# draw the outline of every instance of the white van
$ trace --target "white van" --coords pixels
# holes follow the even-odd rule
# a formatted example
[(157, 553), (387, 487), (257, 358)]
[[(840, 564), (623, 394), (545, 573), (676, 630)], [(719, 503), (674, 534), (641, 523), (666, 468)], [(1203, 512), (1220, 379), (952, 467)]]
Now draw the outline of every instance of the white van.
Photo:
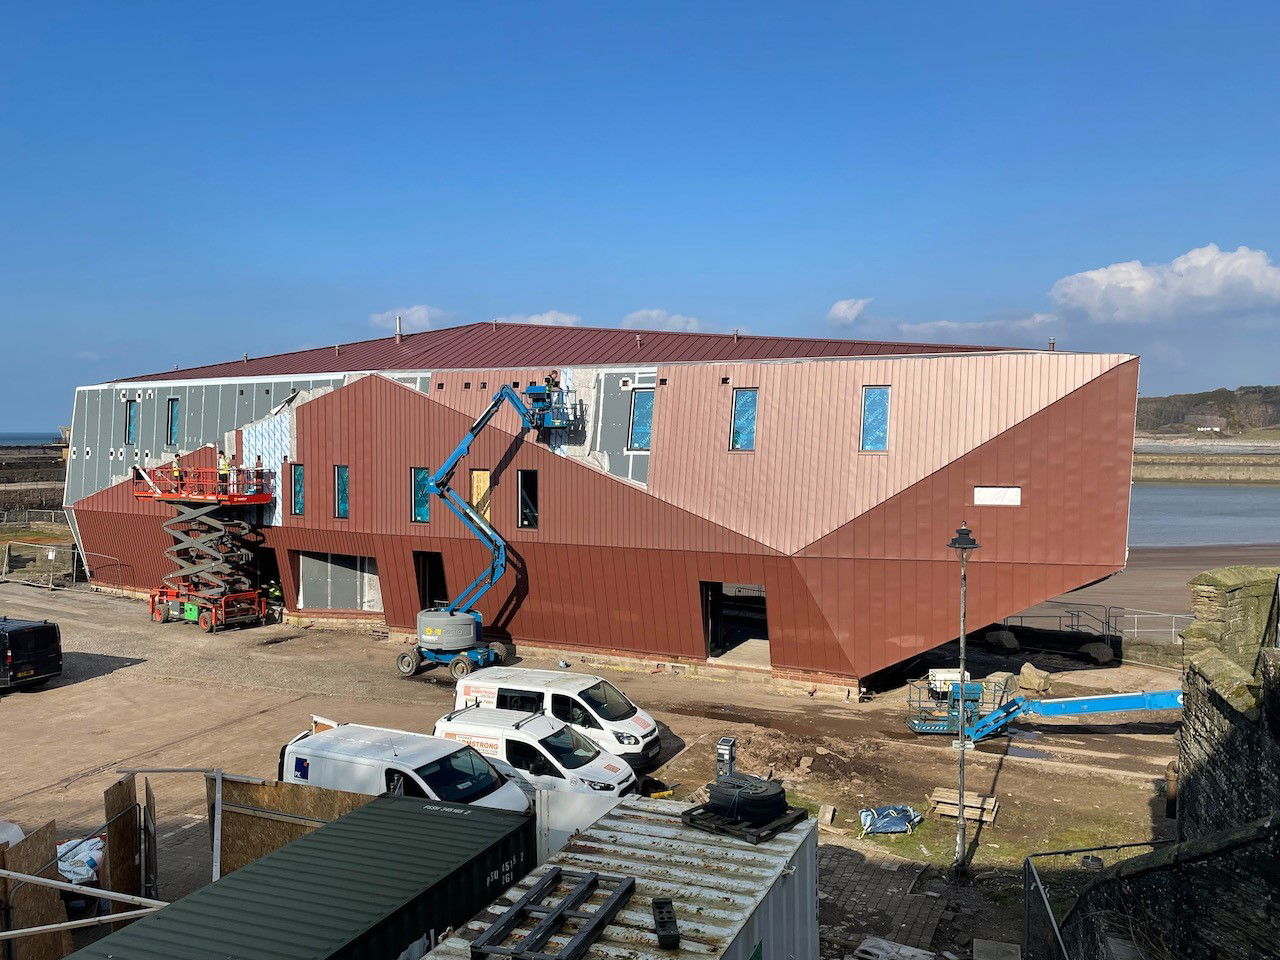
[(279, 781), (373, 795), (388, 793), (523, 812), (531, 808), (523, 787), (501, 773), (475, 750), (458, 742), (417, 733), (350, 723), (339, 724), (314, 716), (311, 727), (281, 747), (278, 774)]
[(461, 708), (470, 704), (525, 713), (543, 713), (568, 724), (605, 750), (622, 758), (635, 768), (642, 769), (652, 764), (660, 750), (659, 728), (652, 717), (633, 703), (612, 684), (598, 676), (576, 673), (506, 667), (492, 667), (475, 671), (455, 686), (455, 708)]
[(540, 789), (582, 793), (609, 793), (620, 795), (637, 792), (637, 779), (631, 768), (618, 757), (600, 750), (595, 744), (564, 723), (541, 714), (470, 706), (445, 715), (435, 725), (435, 736), (464, 743), (491, 759), (509, 765)]

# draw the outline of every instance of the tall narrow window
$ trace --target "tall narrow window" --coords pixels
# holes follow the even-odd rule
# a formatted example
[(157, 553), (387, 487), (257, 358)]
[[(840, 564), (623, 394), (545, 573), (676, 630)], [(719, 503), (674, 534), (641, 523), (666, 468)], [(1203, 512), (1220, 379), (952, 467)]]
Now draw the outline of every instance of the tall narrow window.
[(865, 386), (863, 390), (860, 449), (864, 451), (877, 452), (887, 451), (888, 441), (890, 386)]
[(170, 397), (167, 401), (167, 443), (172, 446), (176, 446), (180, 443), (181, 427), (180, 398)]
[(517, 477), (518, 501), (519, 505), (518, 524), (519, 528), (537, 529), (539, 520), (538, 475), (537, 470), (518, 470)]
[(129, 445), (137, 444), (138, 414), (137, 403), (134, 399), (126, 402), (126, 434), (125, 443)]
[(291, 514), (301, 516), (305, 511), (305, 478), (304, 465), (300, 463), (294, 463), (291, 468)]
[(412, 522), (423, 523), (429, 522), (430, 516), (430, 496), (429, 479), (432, 472), (427, 468), (416, 467), (411, 470)]
[(335, 517), (344, 519), (349, 517), (349, 506), (348, 485), (349, 471), (347, 465), (335, 465), (334, 470), (334, 495)]
[(730, 450), (750, 451), (755, 449), (757, 399), (757, 390), (753, 388), (734, 389), (730, 444)]
[(651, 445), (652, 420), (654, 397), (654, 389), (632, 389), (631, 416), (628, 447), (634, 450), (649, 450)]

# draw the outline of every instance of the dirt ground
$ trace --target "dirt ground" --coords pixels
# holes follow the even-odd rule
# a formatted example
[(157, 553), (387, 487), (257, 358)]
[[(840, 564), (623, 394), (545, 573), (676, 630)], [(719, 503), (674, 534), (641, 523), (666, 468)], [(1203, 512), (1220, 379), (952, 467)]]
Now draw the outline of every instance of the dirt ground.
[[(1020, 723), (1014, 737), (979, 746), (968, 758), (969, 789), (999, 797), (998, 819), (971, 835), (976, 883), (963, 889), (946, 886), (942, 871), (954, 856), (955, 822), (928, 814), (928, 795), (937, 787), (954, 787), (957, 755), (948, 738), (918, 738), (905, 729), (906, 693), (898, 687), (861, 704), (779, 691), (759, 681), (733, 682), (592, 666), (588, 671), (608, 676), (665, 724), (661, 767), (653, 773), (680, 798), (691, 796), (712, 777), (716, 739), (738, 737), (740, 769), (783, 778), (794, 801), (816, 811), (822, 803), (836, 806), (835, 830), (823, 832), (824, 843), (914, 865), (912, 892), (939, 898), (933, 947), (964, 954), (971, 936), (1017, 942), (1021, 927), (1020, 864), (1029, 852), (1144, 840), (1170, 833), (1159, 788), (1175, 747), (1176, 716), (1112, 723)], [(0, 730), (6, 734), (0, 757), (0, 816), (30, 829), (55, 817), (61, 838), (83, 835), (102, 821), (102, 793), (121, 767), (220, 767), (228, 771), (274, 778), (280, 745), (306, 726), (312, 714), (427, 732), (452, 703), (452, 686), (442, 674), (402, 680), (392, 666), (399, 645), (364, 635), (282, 625), (207, 635), (188, 625), (150, 623), (143, 603), (84, 591), (50, 591), (0, 583), (0, 614), (57, 620), (63, 632), (67, 672), (43, 690), (0, 696)], [(174, 774), (153, 776), (159, 804), (161, 897), (176, 898), (207, 881), (210, 863), (200, 777)], [(1000, 656), (975, 651), (972, 671), (1017, 670), (1026, 657), (1054, 674), (1055, 694), (1161, 688), (1177, 684), (1168, 673), (1144, 667), (1089, 667), (1053, 654)], [(924, 825), (911, 836), (880, 840), (858, 839), (860, 807), (906, 803), (927, 814)], [(887, 935), (877, 915), (851, 916), (846, 909), (823, 951), (842, 958), (863, 934)], [(554, 668), (554, 662), (530, 657), (528, 665)]]

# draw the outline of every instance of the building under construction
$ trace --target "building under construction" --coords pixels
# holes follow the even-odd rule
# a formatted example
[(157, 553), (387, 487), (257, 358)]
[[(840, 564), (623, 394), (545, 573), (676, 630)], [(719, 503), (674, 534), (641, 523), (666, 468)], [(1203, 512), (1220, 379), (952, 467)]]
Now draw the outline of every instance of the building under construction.
[[(862, 677), (955, 638), (958, 575), (946, 543), (963, 520), (983, 543), (970, 565), (970, 623), (982, 625), (1114, 573), (1125, 563), (1138, 361), (1132, 355), (482, 323), (123, 379), (76, 390), (65, 503), (94, 582), (149, 593), (201, 561), (189, 543), (209, 539), (209, 529), (178, 521), (183, 508), (144, 477), (203, 478), (222, 499), (219, 576), (239, 588), (278, 580), (287, 611), (316, 618), (384, 621), (393, 632), (412, 632), (418, 610), (444, 602), (490, 564), (489, 552), (457, 518), (430, 497), (426, 481), (504, 383), (521, 388), (555, 378), (575, 416), (566, 428), (526, 432), (512, 410), (499, 411), (463, 461), (454, 483), (507, 542), (509, 571), (479, 603), (487, 634), (517, 642), (663, 660), (753, 660), (781, 673)], [(219, 448), (232, 464), (218, 472)]]

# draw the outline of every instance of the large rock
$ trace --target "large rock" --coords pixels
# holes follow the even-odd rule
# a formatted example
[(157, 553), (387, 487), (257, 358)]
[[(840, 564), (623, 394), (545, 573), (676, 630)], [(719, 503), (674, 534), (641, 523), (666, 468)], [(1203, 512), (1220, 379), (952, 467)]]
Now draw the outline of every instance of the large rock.
[(1080, 656), (1096, 664), (1106, 664), (1115, 660), (1114, 652), (1109, 644), (1100, 641), (1096, 641), (1082, 645), (1077, 652)]
[(1018, 685), (1021, 690), (1039, 694), (1046, 694), (1050, 691), (1051, 677), (1048, 671), (1042, 670), (1028, 662), (1023, 664), (1018, 676)]
[(993, 650), (1009, 652), (1014, 652), (1020, 649), (1019, 643), (1016, 637), (1011, 631), (1004, 629), (988, 631), (983, 638), (986, 645)]

